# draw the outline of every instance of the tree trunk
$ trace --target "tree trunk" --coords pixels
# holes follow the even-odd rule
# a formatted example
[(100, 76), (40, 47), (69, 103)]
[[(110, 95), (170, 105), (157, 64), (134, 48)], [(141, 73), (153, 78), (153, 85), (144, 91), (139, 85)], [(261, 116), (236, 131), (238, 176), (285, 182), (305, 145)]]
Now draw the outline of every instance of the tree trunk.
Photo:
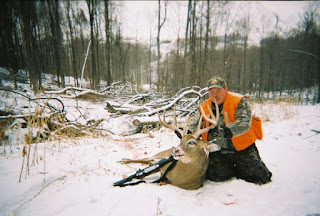
[(162, 75), (163, 72), (161, 72), (160, 65), (161, 54), (160, 49), (160, 32), (162, 27), (166, 20), (167, 10), (167, 1), (165, 1), (165, 13), (163, 21), (161, 23), (161, 2), (162, 1), (158, 0), (158, 20), (157, 37), (157, 56), (158, 54), (157, 63), (158, 81), (158, 89), (160, 89), (160, 86), (163, 87), (161, 83), (161, 79)]
[(33, 36), (33, 32), (36, 32), (36, 20), (37, 18), (35, 6), (35, 2), (25, 1), (20, 1), (19, 4), (20, 8), (20, 12), (22, 19), (22, 25), (23, 41), (25, 48), (26, 58), (25, 56), (28, 71), (29, 73), (30, 83), (33, 88), (34, 91), (38, 91), (37, 74), (37, 70), (38, 72), (36, 65), (37, 65), (35, 56), (38, 54), (37, 44), (36, 37)]
[[(264, 62), (263, 64), (264, 58), (264, 45), (263, 38), (260, 43), (260, 71), (259, 88), (259, 99), (263, 100), (263, 83), (264, 67)], [(262, 92), (262, 96), (261, 94)]]
[(52, 46), (54, 50), (54, 56), (55, 68), (57, 72), (57, 77), (60, 88), (60, 82), (63, 88), (64, 86), (65, 88), (64, 76), (61, 65), (61, 58), (60, 54), (62, 53), (62, 34), (60, 26), (60, 21), (58, 7), (59, 3), (55, 1), (47, 1), (49, 11), (50, 23), (51, 30), (53, 38), (53, 42)]
[(106, 28), (105, 26), (106, 38), (106, 53), (107, 71), (107, 83), (110, 85), (112, 82), (111, 69), (111, 37), (112, 27), (109, 14), (109, 4), (110, 4), (109, 0), (105, 0), (105, 22)]
[(96, 83), (97, 78), (96, 63), (96, 43), (94, 31), (94, 23), (95, 19), (94, 12), (96, 9), (96, 0), (87, 0), (88, 10), (89, 10), (90, 24), (90, 36), (92, 45), (91, 52), (91, 88), (95, 90), (98, 84), (99, 83)]
[[(204, 49), (204, 53), (202, 69), (202, 79), (201, 79), (202, 81), (205, 73), (206, 73), (207, 63), (208, 44), (209, 39), (210, 23), (211, 16), (210, 13), (210, 0), (207, 0), (207, 6), (206, 21), (205, 40)], [(201, 82), (200, 85), (202, 84)]]
[(181, 75), (184, 77), (181, 80), (181, 84), (183, 88), (186, 83), (188, 86), (188, 82), (190, 78), (189, 75), (188, 58), (188, 37), (189, 29), (190, 19), (190, 15), (192, 4), (192, 0), (189, 0), (188, 6), (187, 17), (186, 29), (185, 36), (185, 42), (184, 59), (183, 70), (185, 74)]
[(78, 69), (76, 63), (76, 53), (75, 49), (74, 34), (73, 27), (70, 14), (72, 13), (72, 10), (70, 4), (71, 4), (70, 0), (68, 0), (67, 5), (67, 16), (69, 29), (70, 33), (71, 47), (72, 54), (71, 58), (72, 64), (72, 69), (75, 82), (75, 86), (78, 86), (79, 82), (78, 81), (79, 77), (78, 73)]

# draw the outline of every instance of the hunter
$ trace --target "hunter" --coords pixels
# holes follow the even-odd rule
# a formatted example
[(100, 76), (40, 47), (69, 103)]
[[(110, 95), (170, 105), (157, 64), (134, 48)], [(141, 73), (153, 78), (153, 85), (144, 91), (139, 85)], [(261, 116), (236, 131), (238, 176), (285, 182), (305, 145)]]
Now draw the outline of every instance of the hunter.
[[(217, 126), (206, 133), (202, 134), (202, 139), (208, 141), (215, 143), (221, 147), (221, 151), (209, 153), (209, 165), (207, 171), (207, 179), (218, 182), (228, 180), (234, 177), (260, 185), (265, 184), (271, 181), (272, 174), (261, 159), (255, 143), (256, 139), (262, 139), (262, 133), (261, 120), (252, 116), (250, 104), (247, 97), (236, 93), (229, 92), (226, 81), (220, 77), (214, 77), (209, 80), (208, 89), (208, 99), (199, 105), (203, 107), (205, 114), (210, 114), (207, 104), (208, 102), (215, 116), (217, 111), (213, 102), (215, 98), (219, 108), (219, 120)], [(197, 126), (201, 115), (199, 110), (193, 119), (198, 119), (189, 126), (192, 132)], [(209, 123), (203, 120), (203, 127), (209, 126)]]

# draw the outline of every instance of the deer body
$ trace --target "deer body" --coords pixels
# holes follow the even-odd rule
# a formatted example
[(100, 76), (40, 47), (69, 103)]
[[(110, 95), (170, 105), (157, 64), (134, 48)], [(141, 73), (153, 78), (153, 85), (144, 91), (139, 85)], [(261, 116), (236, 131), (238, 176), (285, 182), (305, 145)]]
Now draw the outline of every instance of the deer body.
[[(165, 158), (169, 158), (172, 154), (177, 161), (177, 162), (166, 174), (164, 182), (171, 184), (184, 189), (190, 190), (194, 190), (200, 188), (203, 184), (205, 177), (206, 172), (209, 162), (208, 156), (208, 152), (211, 152), (220, 150), (219, 146), (199, 139), (200, 134), (206, 132), (210, 129), (216, 127), (212, 119), (210, 119), (211, 126), (205, 129), (200, 129), (201, 120), (198, 126), (198, 130), (192, 134), (186, 134), (189, 118), (188, 118), (186, 126), (183, 131), (176, 125), (176, 121), (174, 121), (174, 125), (170, 125), (161, 120), (159, 115), (160, 123), (164, 126), (171, 129), (177, 130), (182, 136), (180, 143), (177, 147), (173, 147), (167, 150), (161, 152), (149, 158), (137, 159), (138, 160), (124, 159), (120, 161), (123, 163), (145, 163), (149, 164), (158, 162), (159, 160)], [(162, 175), (167, 169), (170, 165), (170, 163), (160, 169)], [(209, 118), (206, 115), (205, 119)], [(218, 120), (216, 117), (216, 123)]]

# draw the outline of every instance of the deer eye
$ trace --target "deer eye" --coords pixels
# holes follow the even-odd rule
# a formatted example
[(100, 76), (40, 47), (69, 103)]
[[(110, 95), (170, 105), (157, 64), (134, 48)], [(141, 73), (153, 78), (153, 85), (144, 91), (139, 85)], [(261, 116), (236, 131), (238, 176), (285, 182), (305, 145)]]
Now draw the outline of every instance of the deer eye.
[(188, 144), (193, 145), (197, 144), (196, 143), (196, 142), (191, 140), (191, 141), (188, 142)]

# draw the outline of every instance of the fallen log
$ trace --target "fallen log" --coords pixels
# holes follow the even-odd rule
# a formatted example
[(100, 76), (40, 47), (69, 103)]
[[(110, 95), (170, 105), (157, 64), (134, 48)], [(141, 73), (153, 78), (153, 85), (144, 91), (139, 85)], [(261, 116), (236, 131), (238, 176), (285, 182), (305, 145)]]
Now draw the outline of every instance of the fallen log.
[(122, 114), (132, 114), (139, 113), (145, 111), (144, 107), (138, 106), (127, 104), (125, 104), (121, 105), (115, 102), (108, 101), (106, 107), (107, 110), (111, 113), (115, 113), (120, 112)]
[(187, 91), (186, 91), (181, 94), (177, 97), (173, 99), (172, 100), (169, 104), (166, 105), (156, 109), (143, 113), (141, 113), (141, 115), (148, 116), (150, 116), (156, 113), (161, 111), (166, 110), (174, 106), (175, 103), (183, 98), (187, 95), (192, 94), (198, 95), (199, 99), (200, 98), (203, 96), (200, 93), (192, 89)]
[[(151, 116), (153, 117), (138, 117), (133, 120), (132, 123), (135, 126), (139, 126), (154, 125), (159, 124), (159, 118), (155, 116)], [(181, 118), (177, 118), (177, 123), (183, 124), (185, 121), (185, 120)], [(173, 122), (173, 118), (171, 117), (167, 117), (166, 120), (167, 123), (171, 123)]]

